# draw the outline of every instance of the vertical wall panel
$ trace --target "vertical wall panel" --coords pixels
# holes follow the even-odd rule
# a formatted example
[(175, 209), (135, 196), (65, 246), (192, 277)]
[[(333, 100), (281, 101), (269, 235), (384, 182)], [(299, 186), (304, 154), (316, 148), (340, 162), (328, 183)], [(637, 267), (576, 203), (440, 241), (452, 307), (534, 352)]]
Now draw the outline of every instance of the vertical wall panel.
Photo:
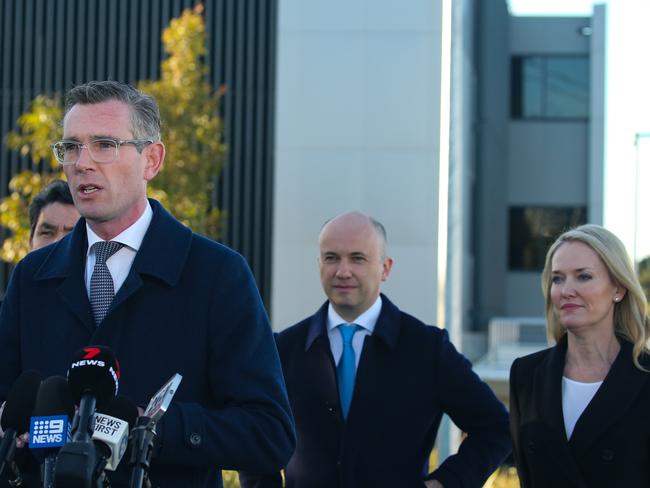
[[(9, 179), (21, 169), (37, 169), (29, 160), (7, 150), (3, 140), (7, 133), (16, 128), (16, 118), (27, 109), (31, 100), (38, 94), (62, 94), (73, 85), (94, 79), (114, 79), (127, 82), (158, 78), (159, 64), (164, 56), (160, 36), (165, 26), (184, 9), (197, 4), (197, 0), (1, 0), (0, 5), (0, 110), (0, 197), (7, 196)], [(216, 181), (214, 201), (226, 214), (224, 242), (243, 254), (251, 265), (264, 299), (268, 304), (270, 280), (273, 142), (273, 121), (277, 0), (203, 0), (208, 47), (209, 80), (216, 89), (225, 84), (226, 90), (221, 109), (228, 152), (224, 169)], [(0, 293), (8, 280), (9, 266), (0, 266)]]

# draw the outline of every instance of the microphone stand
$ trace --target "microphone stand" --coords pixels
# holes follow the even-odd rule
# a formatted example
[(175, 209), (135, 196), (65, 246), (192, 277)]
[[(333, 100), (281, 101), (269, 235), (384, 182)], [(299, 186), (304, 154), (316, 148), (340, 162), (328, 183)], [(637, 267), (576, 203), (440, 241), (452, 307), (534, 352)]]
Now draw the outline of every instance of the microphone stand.
[(97, 450), (91, 438), (94, 427), (95, 408), (96, 400), (94, 396), (88, 393), (83, 393), (80, 403), (80, 407), (73, 425), (73, 441), (64, 445), (59, 452), (56, 463), (55, 476), (55, 484), (67, 488), (92, 488), (96, 486), (103, 487), (103, 473), (99, 470), (103, 468), (98, 457)]
[(131, 440), (130, 438), (131, 450), (129, 464), (132, 470), (131, 474), (131, 478), (129, 486), (132, 488), (152, 487), (148, 476), (148, 472), (150, 465), (152, 455), (154, 440), (156, 436), (155, 425), (155, 421), (148, 417), (142, 416), (137, 418), (136, 423), (131, 432)]
[(135, 427), (131, 430), (130, 440), (131, 452), (129, 462), (131, 470), (131, 477), (130, 488), (152, 488), (148, 475), (153, 449), (154, 440), (157, 434), (155, 428), (158, 421), (168, 409), (182, 379), (181, 375), (176, 372), (151, 399), (143, 415), (136, 420)]

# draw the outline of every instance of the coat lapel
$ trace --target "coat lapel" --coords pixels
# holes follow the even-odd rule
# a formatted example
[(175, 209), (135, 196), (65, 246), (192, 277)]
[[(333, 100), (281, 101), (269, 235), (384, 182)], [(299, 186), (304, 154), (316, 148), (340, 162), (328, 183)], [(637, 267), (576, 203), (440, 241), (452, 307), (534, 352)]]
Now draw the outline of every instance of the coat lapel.
[(118, 291), (112, 303), (107, 316), (119, 307), (144, 285), (142, 275), (147, 275), (155, 278), (169, 286), (174, 286), (179, 280), (190, 249), (193, 235), (191, 230), (184, 226), (168, 213), (157, 201), (149, 199), (154, 214), (151, 222), (125, 281)]
[(632, 344), (621, 339), (621, 348), (608, 374), (592, 400), (578, 420), (569, 444), (573, 453), (576, 457), (590, 447), (599, 436), (617, 422), (628, 412), (647, 379), (647, 374), (637, 369), (632, 361)]
[(324, 398), (327, 408), (336, 410), (338, 419), (342, 422), (343, 420), (339, 394), (335, 363), (331, 351), (327, 330), (327, 315), (328, 301), (312, 317), (306, 337), (305, 348), (306, 359), (305, 364), (304, 377), (309, 378), (309, 387), (315, 389), (317, 398)]
[[(384, 380), (394, 372), (394, 368), (390, 364), (390, 356), (397, 344), (400, 327), (400, 313), (398, 308), (382, 294), (382, 308), (372, 335), (366, 337), (356, 373), (355, 386), (348, 416), (348, 421), (353, 420), (357, 416), (374, 410), (376, 405), (384, 401), (385, 391)], [(393, 369), (392, 373), (385, 368)]]
[(54, 245), (53, 249), (33, 277), (36, 281), (43, 280), (62, 280), (56, 291), (62, 300), (85, 328), (91, 333), (96, 329), (86, 289), (84, 276), (85, 270), (85, 262), (87, 250), (87, 243), (85, 219), (81, 218), (77, 223), (73, 231), (63, 239)]
[(564, 441), (566, 441), (566, 434), (562, 410), (562, 381), (567, 345), (565, 336), (558, 345), (550, 349), (547, 358), (536, 368), (534, 376), (535, 394), (535, 403), (538, 417), (546, 424), (552, 426), (562, 436)]
[(542, 425), (550, 426), (550, 431), (546, 434), (554, 439), (552, 448), (544, 452), (551, 457), (554, 466), (562, 470), (568, 479), (572, 480), (575, 486), (584, 486), (583, 477), (572, 455), (567, 442), (562, 406), (562, 382), (567, 346), (566, 334), (556, 346), (550, 349), (547, 358), (536, 367), (534, 374), (534, 383), (535, 405), (538, 418), (542, 421)]

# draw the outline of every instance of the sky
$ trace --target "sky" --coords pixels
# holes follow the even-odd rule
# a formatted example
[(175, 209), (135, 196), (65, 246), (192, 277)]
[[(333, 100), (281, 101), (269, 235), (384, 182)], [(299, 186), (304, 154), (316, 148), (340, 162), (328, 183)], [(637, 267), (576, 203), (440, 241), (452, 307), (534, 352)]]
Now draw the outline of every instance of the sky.
[[(650, 45), (650, 0), (609, 0), (605, 1), (579, 0), (508, 0), (510, 11), (512, 15), (591, 15), (593, 4), (606, 4), (607, 10), (606, 99), (604, 225), (618, 235), (622, 239), (631, 255), (639, 259), (650, 255), (650, 64), (648, 60), (648, 49)], [(634, 143), (638, 133), (638, 146)]]

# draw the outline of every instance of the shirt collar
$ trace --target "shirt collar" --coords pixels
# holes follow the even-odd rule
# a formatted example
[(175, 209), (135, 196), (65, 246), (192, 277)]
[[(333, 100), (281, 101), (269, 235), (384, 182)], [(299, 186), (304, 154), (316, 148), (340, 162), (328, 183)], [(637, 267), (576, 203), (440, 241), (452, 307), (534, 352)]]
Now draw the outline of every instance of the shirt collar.
[[(111, 240), (121, 243), (130, 248), (135, 252), (139, 250), (147, 230), (151, 222), (153, 216), (153, 212), (148, 201), (143, 214), (133, 224)], [(92, 247), (95, 243), (103, 240), (94, 232), (86, 222), (88, 245), (87, 255), (89, 255)]]
[[(382, 305), (382, 301), (381, 296), (378, 296), (375, 302), (368, 309), (355, 319), (352, 323), (359, 325), (371, 333), (373, 332), (381, 311)], [(328, 305), (327, 326), (329, 332), (339, 325), (343, 323), (349, 323), (336, 312), (330, 302)]]

